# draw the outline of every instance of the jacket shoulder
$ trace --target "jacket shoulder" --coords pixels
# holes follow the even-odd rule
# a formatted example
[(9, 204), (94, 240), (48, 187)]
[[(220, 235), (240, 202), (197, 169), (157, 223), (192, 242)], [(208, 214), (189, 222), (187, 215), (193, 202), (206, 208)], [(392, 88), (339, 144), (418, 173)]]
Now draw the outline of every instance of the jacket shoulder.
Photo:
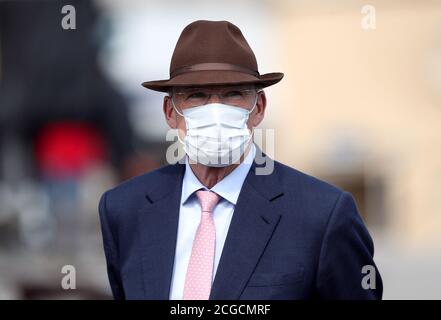
[(345, 192), (341, 189), (325, 181), (278, 162), (275, 162), (275, 172), (285, 195), (284, 198), (288, 207), (293, 211), (302, 210), (304, 218), (320, 224), (326, 224), (338, 201)]
[(323, 194), (332, 196), (339, 195), (343, 192), (340, 188), (330, 183), (308, 174), (286, 165), (275, 160), (275, 170), (281, 183), (284, 187), (288, 187), (288, 189), (294, 189), (298, 192), (305, 192), (308, 194)]
[(141, 198), (145, 198), (147, 194), (156, 195), (170, 191), (170, 184), (179, 183), (179, 175), (182, 169), (183, 169), (181, 164), (170, 164), (172, 165), (167, 165), (146, 173), (136, 176), (125, 181), (106, 191), (108, 204), (111, 208), (117, 208), (120, 206), (127, 206), (128, 203), (134, 203)]

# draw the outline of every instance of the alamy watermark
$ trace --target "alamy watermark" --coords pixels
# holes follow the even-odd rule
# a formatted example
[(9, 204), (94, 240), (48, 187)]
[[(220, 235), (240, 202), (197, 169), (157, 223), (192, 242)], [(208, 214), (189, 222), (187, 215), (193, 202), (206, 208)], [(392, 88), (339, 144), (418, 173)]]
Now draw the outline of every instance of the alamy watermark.
[(361, 284), (362, 288), (366, 290), (372, 289), (376, 289), (376, 270), (374, 266), (372, 265), (365, 265), (362, 267), (361, 274), (365, 274), (362, 279)]
[(61, 274), (65, 274), (64, 275), (61, 280), (61, 287), (65, 290), (71, 290), (76, 289), (76, 270), (74, 266), (72, 265), (64, 265), (61, 270)]
[(361, 21), (361, 25), (362, 29), (366, 31), (375, 30), (376, 28), (376, 8), (372, 5), (363, 5), (361, 9), (361, 14), (363, 15)]
[(76, 28), (76, 10), (74, 6), (72, 5), (64, 5), (61, 10), (61, 13), (65, 15), (61, 18), (61, 27), (65, 30), (75, 30)]
[[(275, 136), (274, 129), (267, 129), (255, 128), (253, 131), (253, 140), (251, 141), (261, 146), (265, 146), (265, 154), (258, 148), (256, 148), (256, 154), (254, 159), (250, 162), (255, 161), (256, 165), (255, 170), (256, 175), (268, 175), (272, 173), (274, 169), (274, 159), (273, 161), (274, 154)], [(172, 144), (166, 149), (166, 160), (168, 164), (178, 163), (185, 164), (186, 158), (182, 142), (178, 138), (178, 129), (169, 129), (166, 134), (166, 141), (172, 141)], [(240, 153), (245, 150), (238, 148), (240, 149), (232, 150), (231, 154), (224, 157), (219, 157), (216, 164), (230, 164), (231, 158), (238, 159), (240, 158)], [(203, 147), (205, 142), (208, 144), (214, 141), (202, 141), (199, 146), (186, 145), (187, 149), (191, 149), (196, 154), (203, 151), (196, 150), (199, 147)], [(188, 157), (188, 162), (192, 164), (197, 162)], [(244, 161), (245, 164), (247, 162), (246, 157)], [(222, 136), (218, 138), (222, 141)], [(228, 142), (224, 144), (228, 147)]]

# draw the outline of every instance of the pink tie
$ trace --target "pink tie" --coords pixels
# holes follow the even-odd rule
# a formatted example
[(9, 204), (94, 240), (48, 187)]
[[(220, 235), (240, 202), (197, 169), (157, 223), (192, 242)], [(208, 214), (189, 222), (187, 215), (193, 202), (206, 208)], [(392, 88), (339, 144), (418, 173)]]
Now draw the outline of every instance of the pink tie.
[(215, 192), (199, 190), (196, 194), (201, 204), (202, 212), (201, 220), (195, 235), (190, 259), (186, 275), (184, 289), (183, 300), (208, 300), (210, 295), (212, 280), (214, 262), (215, 246), (215, 227), (212, 214), (213, 210), (220, 198)]

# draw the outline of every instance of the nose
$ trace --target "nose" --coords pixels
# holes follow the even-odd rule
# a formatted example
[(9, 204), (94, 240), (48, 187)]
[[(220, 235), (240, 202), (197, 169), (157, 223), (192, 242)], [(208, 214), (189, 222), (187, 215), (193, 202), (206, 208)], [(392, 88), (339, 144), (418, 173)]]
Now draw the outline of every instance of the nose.
[(214, 103), (221, 103), (221, 101), (218, 94), (212, 93), (210, 96), (208, 102), (207, 100), (207, 104)]

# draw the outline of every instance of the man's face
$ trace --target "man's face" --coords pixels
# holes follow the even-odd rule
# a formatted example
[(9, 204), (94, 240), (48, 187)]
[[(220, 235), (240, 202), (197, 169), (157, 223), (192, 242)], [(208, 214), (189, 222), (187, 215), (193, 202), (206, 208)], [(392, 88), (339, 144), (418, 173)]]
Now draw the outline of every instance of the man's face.
[(182, 114), (184, 110), (191, 108), (197, 107), (212, 103), (220, 103), (249, 110), (256, 106), (250, 115), (247, 124), (249, 130), (257, 126), (263, 119), (266, 106), (266, 99), (264, 91), (259, 91), (253, 86), (236, 85), (234, 86), (215, 86), (193, 87), (176, 87), (172, 89), (168, 96), (164, 97), (164, 104), (163, 108), (167, 123), (172, 129), (179, 129), (179, 133), (181, 137), (185, 136), (186, 130), (185, 121), (183, 117), (177, 113), (173, 106), (173, 102), (176, 109)]

